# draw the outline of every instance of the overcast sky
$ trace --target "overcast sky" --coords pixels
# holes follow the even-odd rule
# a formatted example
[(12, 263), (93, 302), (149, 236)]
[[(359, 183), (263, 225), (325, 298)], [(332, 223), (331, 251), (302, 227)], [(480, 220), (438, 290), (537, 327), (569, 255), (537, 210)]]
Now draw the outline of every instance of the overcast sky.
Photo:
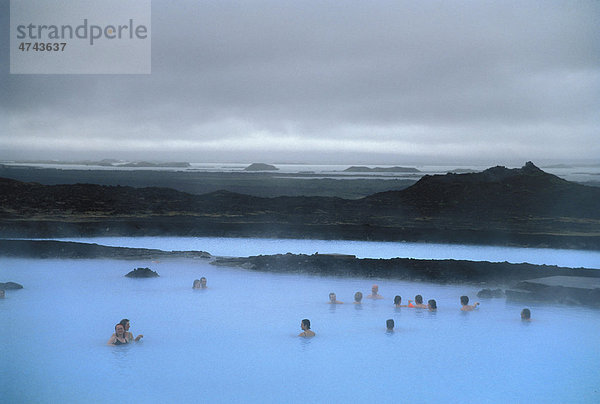
[[(283, 162), (405, 164), (420, 162), (482, 162), (490, 165), (557, 160), (589, 159), (600, 162), (600, 1), (364, 1), (321, 0), (315, 1), (244, 1), (152, 0), (152, 75), (10, 75), (8, 41), (0, 44), (0, 159), (60, 158), (69, 160), (114, 158), (203, 162)], [(9, 35), (9, 1), (1, 0), (0, 22), (4, 39)]]

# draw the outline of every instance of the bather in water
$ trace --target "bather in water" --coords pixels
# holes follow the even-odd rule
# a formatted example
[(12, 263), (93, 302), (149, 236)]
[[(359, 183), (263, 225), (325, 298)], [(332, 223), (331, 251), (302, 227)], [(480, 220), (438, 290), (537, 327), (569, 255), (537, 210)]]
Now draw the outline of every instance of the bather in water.
[(354, 304), (361, 304), (363, 296), (362, 292), (358, 291), (357, 291), (354, 296)]
[(368, 295), (367, 298), (372, 299), (383, 299), (383, 296), (379, 295), (378, 292), (378, 285), (376, 284), (375, 283), (372, 287), (372, 291), (371, 295)]
[(329, 304), (343, 304), (343, 302), (337, 300), (336, 295), (334, 292), (331, 292), (329, 295)]
[(428, 302), (428, 303), (427, 307), (429, 311), (436, 311), (437, 309), (437, 305), (436, 300), (432, 299), (431, 298)]
[(469, 303), (469, 299), (468, 296), (461, 296), (460, 299), (462, 305), (461, 310), (462, 311), (472, 311), (477, 308), (480, 304), (479, 302), (474, 303), (476, 304), (471, 305), (467, 304)]
[(531, 321), (531, 313), (529, 309), (528, 308), (524, 308), (521, 312), (521, 320), (526, 321)]
[(395, 324), (393, 319), (389, 319), (387, 320), (386, 321), (386, 326), (387, 332), (393, 332), (394, 330), (394, 326)]
[(405, 307), (409, 307), (406, 305), (401, 305), (401, 296), (397, 295), (394, 298), (394, 305), (396, 308)]
[(423, 304), (423, 297), (420, 295), (416, 295), (415, 298), (415, 304), (413, 304), (411, 300), (409, 300), (408, 307), (417, 308), (427, 308), (427, 305)]
[(119, 324), (123, 325), (123, 326), (125, 330), (125, 334), (128, 341), (129, 342), (133, 341), (138, 342), (144, 336), (141, 334), (134, 338), (132, 333), (130, 332), (129, 331), (130, 327), (130, 323), (129, 319), (122, 319)]
[(207, 281), (206, 277), (202, 277), (202, 278), (194, 280), (193, 285), (193, 289), (206, 289), (207, 287)]
[(115, 325), (115, 333), (111, 337), (107, 343), (107, 345), (124, 345), (128, 343), (129, 342), (126, 336), (124, 326), (120, 323), (119, 323)]
[(303, 319), (301, 322), (301, 329), (304, 331), (297, 336), (304, 337), (312, 337), (316, 335), (310, 328), (311, 327), (309, 319)]

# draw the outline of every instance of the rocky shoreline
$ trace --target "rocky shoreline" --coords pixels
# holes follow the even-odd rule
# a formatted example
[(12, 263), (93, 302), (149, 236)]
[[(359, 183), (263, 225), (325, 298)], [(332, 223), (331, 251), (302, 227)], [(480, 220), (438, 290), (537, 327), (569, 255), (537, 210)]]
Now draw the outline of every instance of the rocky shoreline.
[(49, 259), (88, 259), (105, 258), (138, 260), (139, 259), (177, 258), (200, 259), (208, 259), (213, 257), (208, 253), (203, 251), (167, 251), (156, 249), (117, 247), (106, 246), (88, 243), (70, 242), (47, 240), (5, 240), (0, 240), (0, 256), (11, 257)]
[(216, 258), (211, 264), (219, 266), (230, 266), (259, 271), (291, 273), (301, 273), (319, 275), (351, 277), (356, 276), (374, 278), (388, 278), (415, 281), (423, 281), (439, 283), (510, 285), (515, 282), (535, 278), (560, 275), (596, 278), (600, 278), (600, 270), (585, 268), (570, 268), (546, 265), (501, 263), (482, 261), (452, 260), (434, 260), (403, 258), (381, 259), (360, 259), (350, 255), (318, 254), (309, 255), (289, 254), (265, 255), (237, 258)]

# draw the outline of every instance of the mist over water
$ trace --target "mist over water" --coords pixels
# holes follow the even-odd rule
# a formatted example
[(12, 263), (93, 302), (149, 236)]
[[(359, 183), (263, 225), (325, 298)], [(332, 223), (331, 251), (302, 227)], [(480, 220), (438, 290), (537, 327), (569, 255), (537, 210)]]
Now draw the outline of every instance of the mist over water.
[[(209, 265), (206, 260), (167, 260), (163, 261), (2, 259), (0, 263), (0, 278), (24, 284), (24, 290), (10, 291), (0, 303), (0, 357), (0, 388), (5, 402), (244, 402), (355, 402), (365, 400), (443, 402), (471, 401), (482, 402), (596, 402), (600, 395), (597, 368), (600, 352), (596, 337), (600, 334), (600, 311), (574, 307), (538, 304), (530, 305), (533, 321), (523, 324), (518, 317), (523, 305), (499, 299), (481, 301), (480, 310), (466, 314), (459, 311), (459, 296), (466, 293), (475, 302), (477, 287), (383, 280), (261, 273)], [(131, 332), (145, 335), (139, 344), (116, 347), (105, 346), (116, 324), (123, 317), (131, 319)], [(392, 300), (397, 293), (406, 301), (418, 294), (438, 300), (438, 312), (393, 307)], [(356, 290), (366, 296), (375, 282), (385, 300), (364, 300), (361, 306), (350, 304)], [(154, 279), (130, 279), (122, 276), (134, 268), (147, 266), (161, 274)], [(301, 318), (310, 318), (317, 336), (309, 340), (298, 338)], [(192, 281), (206, 275), (209, 289), (192, 291)], [(346, 304), (333, 306), (326, 303), (332, 290)], [(385, 333), (385, 319), (394, 318), (397, 332)]]

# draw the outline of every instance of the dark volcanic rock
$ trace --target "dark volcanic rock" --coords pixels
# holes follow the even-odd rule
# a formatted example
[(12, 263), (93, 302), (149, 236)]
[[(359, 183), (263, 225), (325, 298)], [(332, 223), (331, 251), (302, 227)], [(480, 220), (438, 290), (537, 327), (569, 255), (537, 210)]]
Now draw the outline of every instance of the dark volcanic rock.
[[(425, 175), (417, 183), (403, 191), (391, 191), (372, 195), (364, 199), (376, 201), (380, 204), (387, 203), (395, 203), (416, 208), (422, 213), (431, 216), (443, 215), (450, 218), (491, 221), (518, 218), (528, 219), (555, 217), (572, 217), (600, 219), (600, 211), (598, 201), (600, 197), (600, 189), (593, 188), (570, 182), (541, 170), (529, 161), (525, 166), (519, 169), (510, 169), (498, 166), (476, 173), (465, 174)], [(535, 224), (533, 219), (528, 226)]]
[(138, 188), (84, 184), (48, 186), (0, 178), (0, 234), (13, 237), (65, 237), (69, 236), (154, 235), (304, 238), (448, 242), (467, 244), (491, 244), (565, 248), (600, 249), (600, 237), (597, 230), (600, 225), (600, 189), (570, 182), (544, 172), (530, 163), (519, 169), (496, 167), (478, 173), (425, 176), (411, 187), (401, 190), (378, 193), (359, 199), (345, 199), (333, 197), (283, 197), (265, 198), (223, 191), (194, 195), (165, 188)]
[(131, 271), (127, 274), (124, 276), (131, 278), (146, 278), (159, 277), (158, 273), (146, 267), (147, 268), (137, 268)]
[(324, 275), (388, 278), (418, 281), (429, 281), (439, 283), (482, 283), (505, 284), (541, 276), (563, 275), (568, 276), (579, 276), (600, 279), (600, 272), (596, 269), (575, 269), (543, 265), (500, 263), (458, 260), (429, 260), (402, 258), (382, 259), (361, 259), (350, 256), (329, 254), (297, 255), (289, 254), (265, 255), (237, 258), (218, 258), (210, 264), (224, 266), (235, 266), (251, 270), (290, 273), (304, 273)]
[(504, 297), (504, 293), (501, 289), (497, 289), (491, 290), (493, 289), (484, 288), (477, 293), (478, 298), (499, 298)]
[(52, 241), (54, 240), (0, 240), (0, 256), (43, 258), (62, 258), (73, 259), (102, 258), (139, 259), (180, 258), (191, 258), (195, 259), (206, 258), (212, 258), (209, 253), (201, 251), (166, 251), (155, 249), (134, 248), (120, 247), (113, 247), (87, 243)]
[(570, 277), (556, 275), (554, 276), (525, 280), (516, 284), (510, 289), (505, 290), (507, 297), (512, 300), (527, 301), (540, 301), (564, 304), (584, 305), (587, 306), (600, 307), (600, 279), (596, 278), (580, 277), (576, 276)]
[(8, 282), (4, 283), (0, 283), (0, 290), (14, 290), (23, 289), (23, 286), (17, 283), (13, 282)]
[(274, 171), (279, 170), (278, 168), (272, 165), (261, 163), (254, 163), (243, 169), (246, 171)]

